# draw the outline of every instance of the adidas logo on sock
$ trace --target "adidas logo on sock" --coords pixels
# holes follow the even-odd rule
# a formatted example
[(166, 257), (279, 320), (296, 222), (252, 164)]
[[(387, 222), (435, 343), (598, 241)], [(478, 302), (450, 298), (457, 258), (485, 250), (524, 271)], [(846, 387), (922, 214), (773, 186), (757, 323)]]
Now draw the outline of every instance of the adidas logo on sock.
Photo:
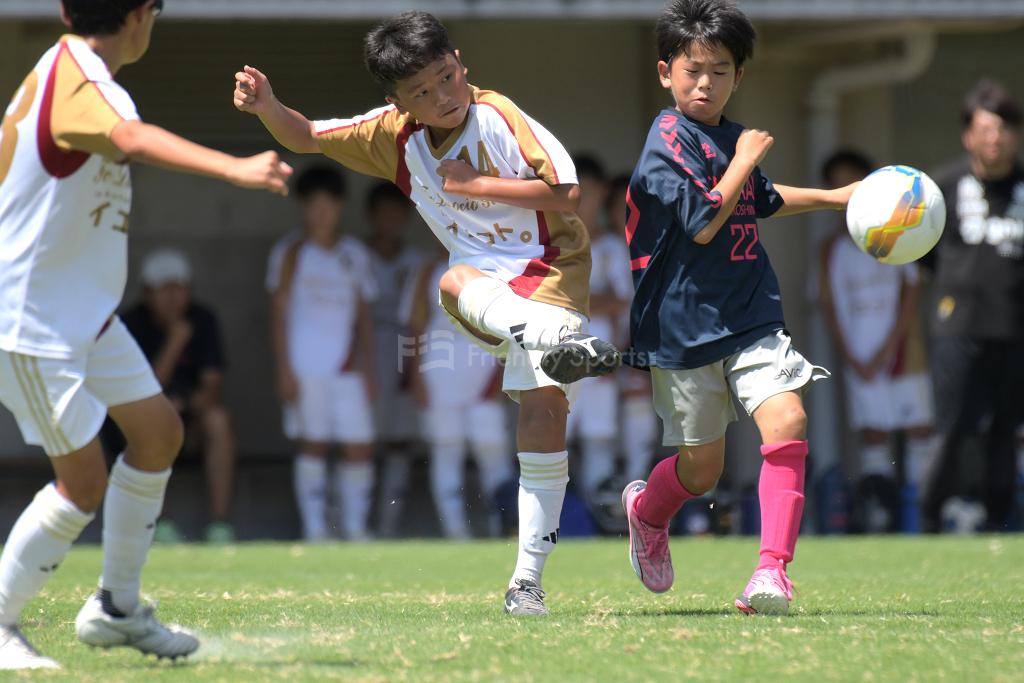
[(509, 330), (512, 335), (515, 342), (525, 349), (523, 342), (525, 331), (526, 323), (510, 326)]
[(549, 542), (553, 544), (557, 544), (558, 536), (560, 528), (556, 529), (556, 530), (541, 538), (541, 540)]

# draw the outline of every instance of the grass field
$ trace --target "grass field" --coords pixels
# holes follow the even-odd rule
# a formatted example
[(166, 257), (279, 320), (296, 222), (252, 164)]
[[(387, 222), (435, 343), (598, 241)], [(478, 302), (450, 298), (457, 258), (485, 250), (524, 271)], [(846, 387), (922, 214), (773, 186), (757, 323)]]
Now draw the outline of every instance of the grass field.
[(157, 663), (134, 652), (89, 650), (73, 638), (73, 618), (99, 572), (100, 552), (92, 547), (76, 548), (40, 597), (26, 609), (26, 631), (41, 650), (63, 663), (65, 671), (13, 674), (12, 678), (77, 681), (559, 681), (665, 681), (914, 680), (1024, 681), (1024, 537), (804, 539), (791, 573), (799, 591), (789, 618), (743, 617), (730, 604), (749, 576), (756, 546), (755, 540), (693, 539), (673, 543), (677, 581), (672, 591), (659, 597), (644, 591), (630, 570), (622, 541), (564, 541), (551, 559), (545, 579), (552, 616), (542, 620), (515, 621), (501, 612), (502, 590), (515, 553), (509, 542), (458, 544), (418, 542), (350, 546), (246, 545), (219, 548), (195, 546), (159, 547), (152, 554), (143, 589), (162, 603), (159, 613), (167, 620), (188, 624), (200, 633), (205, 645), (188, 664)]

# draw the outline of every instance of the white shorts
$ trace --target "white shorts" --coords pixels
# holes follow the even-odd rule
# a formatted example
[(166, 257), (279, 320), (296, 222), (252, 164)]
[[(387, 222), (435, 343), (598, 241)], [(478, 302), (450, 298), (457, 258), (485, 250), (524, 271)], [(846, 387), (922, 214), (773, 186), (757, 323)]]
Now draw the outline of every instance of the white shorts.
[(108, 407), (122, 405), (161, 394), (161, 388), (140, 348), (120, 319), (115, 317), (108, 327), (86, 352), (71, 359), (63, 360), (0, 351), (0, 402), (14, 414), (25, 443), (41, 446), (49, 457), (56, 457), (77, 451), (90, 443), (98, 434), (107, 414)]
[(453, 405), (439, 405), (428, 408), (422, 412), (422, 430), (430, 444), (439, 445), (462, 443), (467, 441), (475, 446), (499, 446), (503, 451), (506, 446), (507, 432), (505, 408), (496, 400), (473, 401), (465, 406)]
[(829, 377), (830, 373), (823, 368), (812, 364), (793, 348), (788, 334), (781, 330), (775, 334), (766, 336), (727, 358), (695, 369), (673, 369), (651, 368), (654, 406), (664, 425), (663, 446), (692, 446), (710, 443), (724, 436), (729, 423), (737, 419), (732, 397), (739, 400), (749, 415), (769, 397), (788, 391), (803, 390), (810, 382)]
[(618, 430), (618, 386), (614, 376), (584, 378), (578, 382), (579, 391), (567, 422), (567, 438), (578, 436), (582, 439), (614, 439)]
[[(546, 375), (539, 365), (544, 351), (527, 351), (507, 340), (498, 345), (492, 345), (480, 339), (463, 325), (442, 306), (441, 307), (458, 332), (492, 355), (505, 361), (502, 382), (502, 390), (514, 401), (518, 403), (521, 392), (548, 386), (556, 386), (564, 392), (571, 408), (577, 392), (578, 382), (568, 385), (556, 382)], [(552, 306), (564, 314), (564, 326), (569, 333), (585, 331), (587, 319), (575, 311)], [(540, 302), (534, 302), (541, 306), (551, 306)]]
[(354, 372), (345, 372), (335, 375), (298, 377), (299, 395), (297, 402), (284, 407), (284, 432), (289, 439), (315, 442), (364, 444), (373, 442), (375, 437), (372, 412), (362, 374)]
[(892, 377), (879, 375), (869, 381), (863, 380), (851, 370), (845, 374), (847, 407), (850, 426), (854, 429), (873, 429), (883, 431), (892, 431), (914, 427), (931, 425), (934, 420), (933, 397), (930, 377), (925, 372)]

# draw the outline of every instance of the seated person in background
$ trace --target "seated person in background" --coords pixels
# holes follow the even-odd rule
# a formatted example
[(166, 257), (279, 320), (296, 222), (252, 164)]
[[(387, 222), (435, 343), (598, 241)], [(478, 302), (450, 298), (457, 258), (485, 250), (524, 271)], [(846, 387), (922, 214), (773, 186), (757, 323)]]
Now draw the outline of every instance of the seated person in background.
[[(186, 451), (201, 445), (208, 490), (210, 522), (206, 530), (206, 541), (223, 543), (234, 541), (234, 531), (228, 520), (236, 456), (235, 438), (229, 413), (222, 401), (225, 363), (218, 322), (214, 312), (192, 300), (190, 263), (181, 252), (173, 249), (160, 249), (147, 256), (142, 266), (143, 300), (123, 315), (122, 319), (149, 361), (167, 396), (180, 413), (185, 424)], [(171, 521), (162, 521), (158, 528), (158, 540), (177, 540), (179, 536)]]
[[(897, 266), (882, 264), (860, 251), (848, 235), (840, 220), (833, 236), (824, 243), (821, 255), (821, 300), (826, 322), (844, 362), (848, 424), (858, 432), (860, 444), (859, 462), (860, 474), (856, 527), (861, 531), (874, 533), (897, 530), (898, 515), (898, 477), (891, 442), (893, 432), (903, 431), (906, 435), (904, 482), (916, 492), (932, 448), (933, 413), (931, 384), (917, 311), (919, 296), (919, 268), (913, 263)], [(860, 153), (844, 150), (831, 155), (822, 171), (828, 188), (844, 187), (863, 178), (873, 170), (873, 164)]]

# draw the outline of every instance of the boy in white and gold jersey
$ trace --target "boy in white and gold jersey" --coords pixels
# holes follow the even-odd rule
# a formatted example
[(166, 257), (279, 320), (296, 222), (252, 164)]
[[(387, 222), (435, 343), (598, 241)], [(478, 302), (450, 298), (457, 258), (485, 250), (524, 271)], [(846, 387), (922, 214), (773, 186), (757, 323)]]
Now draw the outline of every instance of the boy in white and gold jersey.
[(440, 281), (440, 303), (464, 333), (496, 355), (506, 357), (503, 390), (520, 403), (518, 441), (520, 466), (520, 553), (504, 605), (513, 614), (546, 614), (540, 582), (544, 562), (557, 540), (559, 515), (569, 474), (564, 432), (570, 382), (613, 371), (621, 357), (611, 344), (581, 332), (588, 314), (590, 255), (587, 231), (574, 213), (580, 196), (572, 160), (553, 136), (500, 93), (474, 88), (466, 80), (467, 72), (443, 25), (430, 14), (412, 11), (383, 22), (368, 34), (364, 50), (368, 69), (387, 94), (388, 105), (354, 118), (312, 122), (277, 100), (265, 75), (248, 66), (236, 75), (235, 106), (258, 117), (279, 142), (296, 153), (321, 153), (356, 171), (392, 181), (408, 194), (433, 232), (450, 253), (449, 268)]
[[(103, 569), (98, 592), (89, 598), (75, 622), (79, 640), (98, 647), (127, 646), (162, 657), (187, 656), (199, 645), (194, 636), (176, 627), (165, 627), (139, 599), (140, 578), (172, 465), (182, 442), (182, 422), (162, 391), (144, 356), (114, 312), (120, 302), (126, 278), (128, 221), (132, 194), (127, 159), (227, 180), (241, 186), (283, 192), (290, 169), (272, 152), (241, 160), (194, 144), (140, 120), (130, 96), (113, 78), (120, 68), (144, 56), (162, 0), (106, 2), (62, 0), (62, 19), (72, 30), (44, 54), (16, 92), (0, 128), (0, 402), (14, 414), (26, 443), (42, 446), (54, 466), (55, 482), (43, 488), (13, 526), (0, 558), (0, 669), (53, 668), (58, 664), (38, 653), (17, 628), (23, 607), (61, 562), (72, 544), (104, 500)], [(108, 412), (124, 433), (128, 444), (109, 474), (97, 435)]]

